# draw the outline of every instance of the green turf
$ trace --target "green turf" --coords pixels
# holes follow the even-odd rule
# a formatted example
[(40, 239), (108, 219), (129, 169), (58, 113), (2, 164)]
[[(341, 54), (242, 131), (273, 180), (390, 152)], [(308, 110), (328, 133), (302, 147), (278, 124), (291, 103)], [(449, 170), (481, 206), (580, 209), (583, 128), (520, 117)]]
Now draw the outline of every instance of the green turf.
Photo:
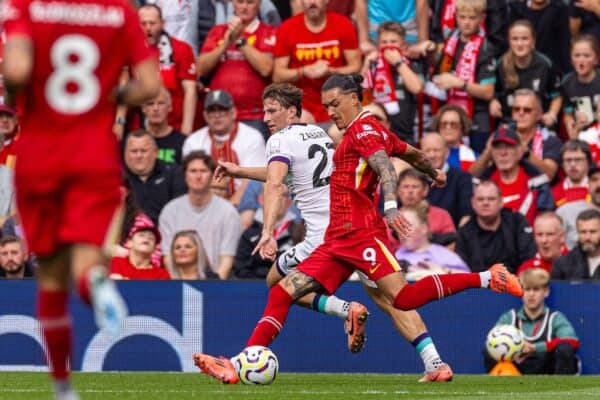
[[(170, 373), (79, 373), (74, 375), (73, 381), (83, 400), (113, 400), (141, 399), (148, 400), (207, 399), (291, 400), (300, 399), (312, 400), (387, 399), (470, 399), (474, 398), (519, 400), (556, 399), (600, 399), (600, 377), (595, 376), (573, 377), (530, 376), (524, 377), (495, 377), (467, 375), (459, 375), (450, 383), (418, 384), (416, 375), (349, 374), (281, 374), (272, 386), (223, 385), (200, 374)], [(0, 377), (0, 399), (23, 400), (52, 398), (50, 381), (46, 373), (1, 372)]]

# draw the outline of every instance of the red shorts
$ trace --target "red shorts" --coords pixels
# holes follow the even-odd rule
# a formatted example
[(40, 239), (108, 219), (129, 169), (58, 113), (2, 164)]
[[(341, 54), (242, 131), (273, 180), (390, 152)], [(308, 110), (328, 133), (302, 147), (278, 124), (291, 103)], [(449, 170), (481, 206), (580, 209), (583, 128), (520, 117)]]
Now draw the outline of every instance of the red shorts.
[(401, 270), (400, 266), (389, 248), (386, 230), (358, 230), (340, 237), (326, 241), (322, 244), (306, 259), (297, 267), (298, 270), (310, 276), (316, 280), (330, 293), (334, 293), (340, 285), (348, 279), (355, 269), (362, 271), (368, 278), (374, 281)]
[(26, 172), (19, 175), (18, 164), (15, 179), (17, 205), (29, 250), (40, 256), (49, 256), (64, 244), (85, 243), (102, 247), (107, 241), (109, 232), (115, 232), (114, 225), (119, 223), (118, 219), (121, 201), (120, 185), (121, 181), (120, 175), (112, 171), (104, 173), (83, 173), (45, 174), (42, 165), (36, 175)]

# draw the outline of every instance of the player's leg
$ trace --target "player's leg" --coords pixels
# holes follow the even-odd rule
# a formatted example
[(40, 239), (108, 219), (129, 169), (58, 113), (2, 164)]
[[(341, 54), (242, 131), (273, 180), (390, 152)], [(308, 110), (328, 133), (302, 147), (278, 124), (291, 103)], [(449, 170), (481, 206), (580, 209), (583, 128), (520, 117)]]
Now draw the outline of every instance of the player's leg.
[(386, 313), (391, 319), (396, 329), (402, 337), (412, 344), (416, 351), (423, 361), (425, 369), (425, 375), (421, 380), (422, 382), (437, 381), (450, 381), (453, 376), (452, 371), (448, 365), (442, 361), (422, 319), (418, 312), (414, 310), (408, 311), (402, 311), (394, 308), (392, 303), (383, 294), (372, 281), (363, 281), (363, 287), (367, 293), (380, 309)]
[(69, 257), (69, 247), (65, 246), (48, 256), (38, 257), (39, 267), (37, 273), (38, 290), (37, 309), (37, 314), (48, 351), (47, 356), (51, 375), (54, 382), (56, 399), (78, 399), (77, 395), (71, 389), (69, 368), (72, 351), (72, 327), (68, 309), (70, 278)]
[(73, 278), (80, 298), (86, 303), (93, 306), (94, 310), (96, 323), (100, 329), (105, 329), (114, 336), (118, 335), (123, 328), (123, 323), (128, 313), (127, 308), (113, 281), (108, 279), (106, 269), (107, 261), (101, 249), (96, 246), (87, 244), (80, 243), (72, 246), (71, 259)]

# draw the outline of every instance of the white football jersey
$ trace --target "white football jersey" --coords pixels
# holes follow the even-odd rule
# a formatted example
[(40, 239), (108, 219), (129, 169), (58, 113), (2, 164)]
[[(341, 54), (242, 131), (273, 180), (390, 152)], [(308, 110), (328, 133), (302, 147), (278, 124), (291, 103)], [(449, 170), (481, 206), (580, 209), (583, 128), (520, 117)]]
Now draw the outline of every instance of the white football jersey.
[(329, 203), (330, 197), (329, 182), (333, 166), (334, 143), (323, 129), (314, 125), (297, 123), (291, 125), (272, 135), (267, 141), (266, 150), (267, 163), (274, 161), (280, 161), (288, 164), (289, 170), (286, 182), (297, 206), (306, 224), (307, 236), (322, 235), (329, 222)]

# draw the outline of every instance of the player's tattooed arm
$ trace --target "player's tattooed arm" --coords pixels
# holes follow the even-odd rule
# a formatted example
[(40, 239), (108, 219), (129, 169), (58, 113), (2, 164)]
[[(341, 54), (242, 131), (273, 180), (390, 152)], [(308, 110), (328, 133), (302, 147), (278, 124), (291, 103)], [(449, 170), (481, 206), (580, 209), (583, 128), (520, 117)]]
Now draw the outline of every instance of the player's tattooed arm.
[(313, 278), (297, 270), (293, 270), (290, 274), (288, 274), (285, 278), (280, 281), (283, 287), (291, 296), (294, 302), (295, 301), (300, 298), (309, 293), (315, 292), (323, 289), (320, 283)]
[(425, 153), (409, 145), (407, 145), (406, 151), (398, 156), (402, 159), (410, 164), (415, 168), (430, 177), (433, 182), (433, 186), (438, 187), (443, 187), (446, 183), (446, 174), (441, 170), (435, 168), (425, 154)]
[(394, 167), (387, 153), (383, 150), (379, 150), (368, 157), (368, 164), (377, 174), (380, 178), (384, 201), (396, 201), (396, 193), (398, 181), (398, 177)]

